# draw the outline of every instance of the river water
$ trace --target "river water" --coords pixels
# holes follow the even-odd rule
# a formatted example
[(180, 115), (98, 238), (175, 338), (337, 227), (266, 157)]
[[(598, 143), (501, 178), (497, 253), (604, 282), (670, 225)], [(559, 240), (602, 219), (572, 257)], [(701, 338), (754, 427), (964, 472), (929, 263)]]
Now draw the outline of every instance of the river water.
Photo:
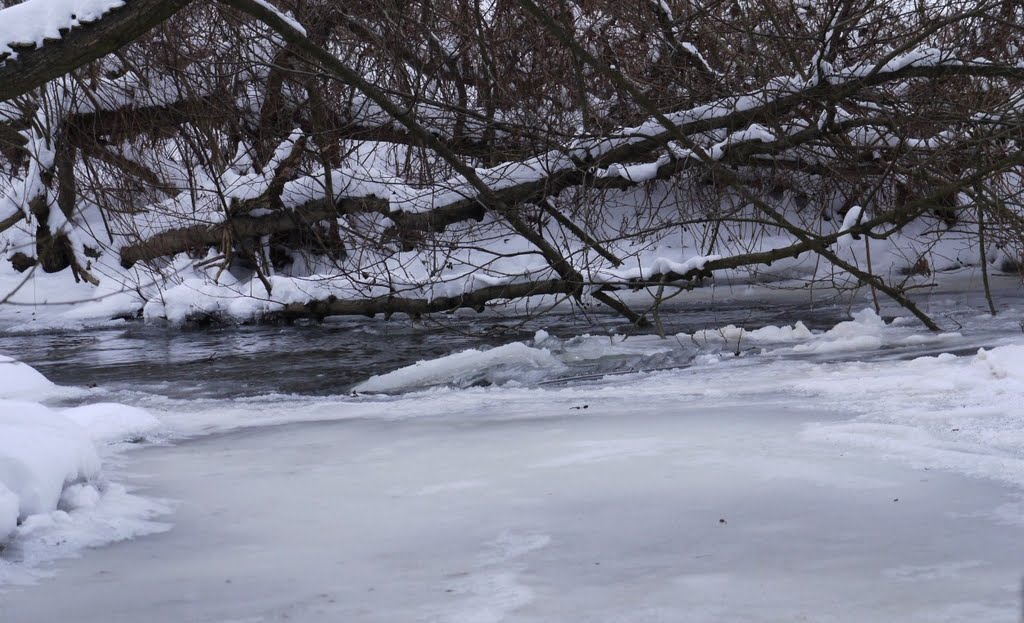
[[(118, 326), (63, 332), (43, 331), (0, 334), (0, 351), (40, 369), (52, 381), (68, 385), (149, 393), (172, 398), (237, 398), (269, 394), (338, 395), (369, 376), (470, 348), (485, 348), (532, 338), (539, 328), (564, 339), (580, 335), (651, 335), (655, 327), (636, 329), (606, 311), (556, 311), (538, 317), (466, 312), (419, 322), (397, 318), (391, 321), (336, 317), (324, 323), (186, 329), (136, 322)], [(787, 325), (799, 320), (812, 330), (825, 330), (850, 317), (850, 312), (870, 305), (870, 300), (844, 298), (809, 306), (803, 293), (786, 291), (751, 301), (743, 298), (667, 305), (661, 314), (663, 331), (669, 336), (733, 324), (751, 329), (769, 325)], [(951, 332), (984, 310), (984, 301), (973, 283), (924, 299), (924, 308)], [(677, 359), (649, 360), (643, 357), (615, 357), (599, 362), (577, 362), (565, 377), (685, 364), (693, 350), (680, 353)], [(1009, 329), (1020, 330), (1013, 320), (969, 333), (963, 348), (977, 348)], [(1019, 298), (1017, 279), (1003, 278), (997, 293), (1005, 308)], [(918, 356), (932, 351), (925, 347), (875, 353), (871, 356)], [(882, 311), (884, 319), (907, 312), (889, 304)]]
[[(0, 350), (33, 366), (57, 383), (81, 386), (99, 385), (109, 389), (126, 388), (172, 397), (228, 398), (277, 393), (312, 395), (336, 395), (372, 375), (465, 349), (488, 347), (531, 338), (539, 328), (564, 338), (577, 335), (652, 334), (654, 328), (635, 329), (607, 312), (588, 313), (556, 312), (540, 317), (512, 317), (495, 314), (461, 314), (417, 323), (397, 318), (391, 321), (344, 318), (291, 326), (259, 325), (222, 328), (185, 329), (135, 322), (124, 327), (14, 334), (0, 337)], [(734, 324), (752, 327), (803, 320), (810, 328), (824, 329), (848, 317), (849, 305), (828, 304), (812, 308), (801, 302), (751, 306), (742, 303), (673, 307), (663, 313), (663, 329), (669, 334)], [(616, 363), (627, 370), (633, 362)]]
[[(21, 333), (0, 338), (0, 351), (14, 355), (60, 383), (90, 388), (64, 402), (117, 401), (149, 408), (172, 432), (108, 457), (107, 477), (173, 507), (166, 532), (102, 547), (44, 568), (54, 576), (0, 593), (0, 621), (21, 623), (346, 621), (480, 623), (747, 621), (1017, 621), (1024, 559), (1024, 489), (1011, 475), (1024, 472), (1024, 450), (1007, 441), (983, 448), (986, 429), (960, 444), (944, 412), (977, 397), (950, 375), (949, 388), (917, 393), (894, 376), (914, 369), (914, 358), (952, 351), (968, 358), (979, 348), (1017, 342), (1021, 331), (1015, 282), (1008, 279), (997, 293), (1003, 313), (995, 319), (983, 319), (980, 296), (953, 288), (924, 301), (925, 309), (957, 335), (934, 337), (908, 321), (879, 329), (886, 338), (842, 349), (696, 343), (639, 337), (637, 349), (579, 338), (627, 331), (614, 317), (562, 314), (536, 319), (458, 315), (436, 325), (341, 320), (318, 325), (189, 330), (134, 324), (64, 333)], [(350, 396), (355, 383), (418, 361), (515, 342), (531, 343), (542, 328), (559, 363), (522, 382), (489, 387), (486, 375), (396, 396)], [(850, 303), (811, 307), (793, 298), (673, 306), (661, 318), (668, 335), (736, 324), (752, 328), (802, 321), (818, 332), (849, 318)], [(870, 377), (878, 396), (842, 386)]]

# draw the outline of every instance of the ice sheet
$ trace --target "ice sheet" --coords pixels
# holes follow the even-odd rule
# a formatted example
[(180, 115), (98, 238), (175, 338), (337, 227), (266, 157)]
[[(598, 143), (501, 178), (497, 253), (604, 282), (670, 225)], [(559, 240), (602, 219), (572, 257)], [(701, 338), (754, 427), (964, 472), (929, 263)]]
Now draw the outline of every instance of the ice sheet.
[(55, 580), (3, 595), (5, 617), (25, 623), (61, 620), (116, 622), (328, 621), (469, 623), (563, 621), (623, 622), (818, 621), (1016, 621), (1022, 526), (1007, 524), (1000, 516), (1020, 498), (1007, 488), (950, 474), (880, 462), (871, 454), (801, 439), (802, 422), (823, 416), (775, 398), (750, 409), (692, 407), (681, 401), (668, 410), (664, 401), (622, 412), (620, 403), (596, 416), (570, 409), (587, 401), (596, 409), (601, 397), (578, 395), (574, 405), (562, 395), (551, 400), (546, 418), (505, 420), (481, 412), (466, 420), (398, 421), (363, 420), (297, 425), (237, 432), (138, 453), (130, 466), (149, 490), (183, 499), (171, 533), (105, 548), (63, 565)]

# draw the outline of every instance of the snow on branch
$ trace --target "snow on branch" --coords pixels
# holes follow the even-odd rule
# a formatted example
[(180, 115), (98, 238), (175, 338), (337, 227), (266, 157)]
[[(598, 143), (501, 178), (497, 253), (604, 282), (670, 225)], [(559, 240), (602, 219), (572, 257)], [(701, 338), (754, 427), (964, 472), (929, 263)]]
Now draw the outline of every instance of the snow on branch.
[(122, 47), (164, 21), (189, 4), (192, 0), (30, 0), (0, 11), (0, 102), (10, 100)]
[(110, 11), (125, 5), (125, 0), (26, 0), (25, 2), (6, 8), (0, 9), (0, 61), (10, 58), (17, 59), (19, 49), (42, 47), (47, 40), (54, 41), (61, 39), (69, 30), (97, 21)]

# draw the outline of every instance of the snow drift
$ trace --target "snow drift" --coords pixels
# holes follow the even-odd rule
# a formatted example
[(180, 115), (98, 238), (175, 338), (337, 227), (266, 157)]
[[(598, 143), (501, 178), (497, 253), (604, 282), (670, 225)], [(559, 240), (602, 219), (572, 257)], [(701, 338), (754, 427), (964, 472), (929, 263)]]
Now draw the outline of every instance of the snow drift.
[[(0, 357), (0, 519), (0, 546), (14, 551), (14, 560), (42, 561), (60, 553), (65, 555), (74, 552), (74, 543), (86, 547), (161, 529), (161, 525), (148, 520), (166, 509), (159, 504), (132, 496), (122, 487), (107, 480), (102, 471), (102, 454), (118, 442), (134, 440), (157, 429), (159, 421), (143, 410), (112, 403), (92, 404), (69, 409), (53, 409), (37, 401), (58, 394), (60, 389), (33, 368), (7, 357)], [(95, 524), (77, 539), (46, 539), (46, 535), (74, 530), (82, 522)], [(11, 570), (0, 557), (0, 585)], [(46, 546), (33, 552), (26, 544), (34, 539)], [(52, 548), (52, 541), (63, 547)], [(13, 556), (5, 551), (5, 559)]]

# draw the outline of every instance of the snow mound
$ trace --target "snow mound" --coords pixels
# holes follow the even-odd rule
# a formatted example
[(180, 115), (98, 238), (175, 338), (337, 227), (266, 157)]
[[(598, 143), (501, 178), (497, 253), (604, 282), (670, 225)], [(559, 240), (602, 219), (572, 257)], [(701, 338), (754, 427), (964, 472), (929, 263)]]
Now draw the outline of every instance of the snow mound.
[[(0, 561), (0, 585), (13, 575), (10, 560), (51, 560), (59, 550), (65, 556), (75, 551), (74, 542), (88, 547), (160, 529), (162, 525), (151, 522), (150, 517), (167, 511), (161, 504), (133, 496), (101, 476), (101, 456), (96, 445), (133, 440), (156, 429), (161, 424), (147, 411), (119, 404), (103, 403), (61, 410), (54, 409), (28, 399), (51, 393), (56, 386), (33, 368), (4, 356), (0, 361), (4, 374), (0, 375), (0, 544), (5, 547), (4, 561)], [(38, 546), (27, 556), (25, 547), (35, 538)]]
[(566, 367), (546, 349), (533, 348), (522, 343), (515, 342), (484, 351), (471, 349), (429, 361), (422, 361), (386, 374), (374, 376), (354, 387), (353, 391), (365, 393), (396, 393), (442, 385), (462, 387), (484, 384), (503, 384), (513, 381), (537, 381)]
[(874, 310), (869, 308), (853, 314), (853, 320), (841, 322), (811, 342), (794, 346), (794, 352), (816, 353), (820, 354), (838, 352), (876, 349), (882, 346), (885, 341), (883, 334), (888, 326), (877, 314)]
[(62, 415), (85, 429), (92, 440), (97, 443), (115, 443), (127, 441), (134, 441), (147, 435), (160, 427), (160, 423), (153, 415), (142, 409), (114, 403), (97, 403), (64, 410)]
[(9, 357), (0, 355), (0, 399), (37, 397), (41, 394), (46, 393), (55, 388), (54, 384), (33, 368)]
[(988, 350), (980, 348), (971, 365), (996, 379), (1010, 379), (1018, 381), (1024, 381), (1024, 346), (1018, 345), (1007, 345)]
[[(33, 514), (46, 513), (56, 509), (66, 486), (82, 482), (95, 481), (99, 476), (100, 462), (96, 449), (85, 429), (59, 414), (39, 404), (16, 401), (0, 401), (0, 486), (13, 494), (17, 502), (18, 518), (22, 520)], [(0, 538), (6, 537), (11, 527), (5, 532), (0, 529)]]

